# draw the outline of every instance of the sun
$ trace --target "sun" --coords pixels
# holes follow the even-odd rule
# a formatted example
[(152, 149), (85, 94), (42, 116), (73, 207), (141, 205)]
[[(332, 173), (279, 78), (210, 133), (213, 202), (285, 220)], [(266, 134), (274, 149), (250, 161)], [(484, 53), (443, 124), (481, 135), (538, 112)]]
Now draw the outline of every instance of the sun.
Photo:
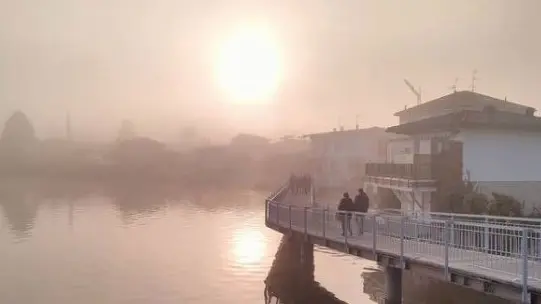
[(252, 230), (239, 230), (234, 234), (233, 241), (233, 253), (237, 262), (242, 265), (247, 266), (259, 262), (264, 256), (266, 247), (264, 238), (261, 232)]
[(269, 100), (278, 88), (282, 71), (282, 57), (274, 37), (266, 28), (245, 27), (238, 30), (221, 45), (217, 68), (218, 80), (227, 93), (229, 98), (234, 102), (239, 103), (263, 103)]

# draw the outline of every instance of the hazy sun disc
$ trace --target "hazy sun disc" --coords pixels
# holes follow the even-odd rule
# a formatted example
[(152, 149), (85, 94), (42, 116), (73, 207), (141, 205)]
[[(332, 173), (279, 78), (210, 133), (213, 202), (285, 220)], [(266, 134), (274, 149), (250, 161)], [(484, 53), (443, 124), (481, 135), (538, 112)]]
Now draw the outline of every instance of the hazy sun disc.
[(224, 44), (219, 57), (218, 66), (218, 75), (220, 83), (229, 94), (233, 101), (244, 103), (260, 103), (269, 99), (278, 87), (280, 81), (281, 71), (281, 56), (273, 36), (267, 31), (263, 29), (251, 28), (245, 28), (239, 31), (228, 40)]

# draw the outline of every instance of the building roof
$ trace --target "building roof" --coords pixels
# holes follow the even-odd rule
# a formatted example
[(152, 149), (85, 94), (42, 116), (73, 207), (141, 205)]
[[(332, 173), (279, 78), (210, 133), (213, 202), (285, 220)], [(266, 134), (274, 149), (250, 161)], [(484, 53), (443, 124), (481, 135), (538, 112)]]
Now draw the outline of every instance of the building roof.
[(428, 112), (436, 112), (440, 110), (444, 111), (449, 109), (466, 110), (481, 110), (487, 106), (491, 106), (500, 111), (519, 113), (526, 113), (527, 110), (534, 111), (536, 110), (534, 108), (505, 100), (494, 98), (486, 95), (471, 91), (458, 91), (410, 108), (405, 109), (394, 114), (395, 116), (399, 116), (403, 114), (420, 114)]
[(377, 135), (381, 135), (386, 136), (385, 128), (375, 127), (359, 129), (340, 130), (336, 130), (327, 132), (307, 134), (302, 136), (303, 138), (307, 137), (311, 139), (318, 138), (338, 136), (364, 135), (370, 134)]
[(411, 122), (394, 126), (387, 128), (387, 132), (410, 135), (429, 132), (450, 131), (457, 131), (461, 129), (478, 129), (517, 130), (537, 132), (541, 132), (541, 118), (539, 117), (499, 111), (485, 111), (463, 110), (462, 111)]

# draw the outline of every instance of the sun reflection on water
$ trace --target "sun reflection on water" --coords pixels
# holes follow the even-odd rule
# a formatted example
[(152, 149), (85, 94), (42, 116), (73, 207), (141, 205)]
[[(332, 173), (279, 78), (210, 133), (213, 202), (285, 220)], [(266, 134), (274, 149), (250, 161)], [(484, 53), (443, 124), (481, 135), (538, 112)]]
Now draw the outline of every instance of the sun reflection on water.
[(263, 258), (265, 254), (266, 246), (265, 238), (261, 232), (256, 230), (248, 229), (241, 229), (234, 232), (233, 237), (233, 245), (232, 252), (237, 263), (244, 266), (249, 266), (260, 262)]

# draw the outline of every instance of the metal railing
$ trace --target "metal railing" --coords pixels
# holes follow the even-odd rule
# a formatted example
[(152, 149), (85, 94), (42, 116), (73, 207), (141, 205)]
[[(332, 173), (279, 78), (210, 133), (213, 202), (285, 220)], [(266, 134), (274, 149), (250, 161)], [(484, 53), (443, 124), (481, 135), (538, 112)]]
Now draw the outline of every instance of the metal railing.
[[(266, 220), (283, 228), (344, 243), (347, 246), (360, 246), (378, 252), (390, 253), (398, 256), (402, 260), (418, 260), (441, 266), (447, 276), (451, 268), (487, 278), (503, 280), (513, 285), (522, 286), (524, 300), (528, 297), (529, 288), (541, 289), (541, 231), (535, 219), (528, 224), (528, 219), (522, 219), (495, 217), (483, 217), (430, 213), (430, 217), (419, 217), (408, 214), (392, 214), (388, 212), (370, 213), (345, 213), (330, 209), (307, 207), (298, 207), (280, 203), (278, 200), (269, 199), (266, 203)], [(343, 222), (351, 221), (351, 235), (347, 229), (343, 230)]]
[(407, 164), (385, 163), (367, 163), (365, 168), (366, 176), (392, 177), (396, 178), (417, 179), (424, 179), (429, 180), (433, 178), (432, 167), (432, 163), (424, 164)]
[(417, 211), (394, 209), (382, 209), (378, 211), (382, 214), (387, 214), (399, 216), (404, 216), (420, 218), (428, 218), (442, 220), (450, 220), (466, 222), (487, 223), (511, 225), (524, 227), (527, 226), (536, 229), (541, 229), (541, 218), (514, 217), (502, 216), (498, 216), (479, 214), (450, 213), (438, 212), (431, 212)]

